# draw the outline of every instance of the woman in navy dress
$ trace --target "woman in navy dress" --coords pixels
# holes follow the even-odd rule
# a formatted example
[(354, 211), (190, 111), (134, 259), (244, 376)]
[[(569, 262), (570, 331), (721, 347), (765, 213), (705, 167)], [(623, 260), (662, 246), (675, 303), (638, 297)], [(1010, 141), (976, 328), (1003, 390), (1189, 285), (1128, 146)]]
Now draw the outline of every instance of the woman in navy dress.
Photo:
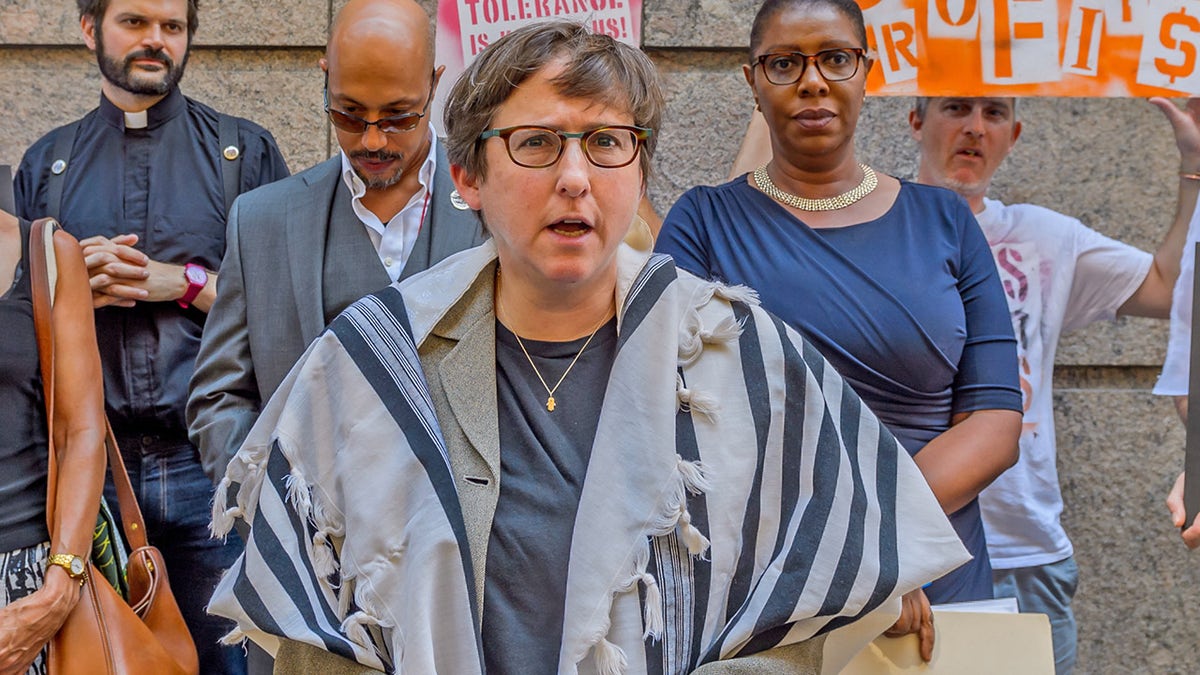
[(758, 12), (751, 32), (750, 59), (743, 71), (769, 130), (773, 158), (764, 166), (717, 187), (697, 187), (683, 195), (667, 216), (656, 247), (674, 256), (679, 266), (699, 275), (756, 288), (765, 307), (810, 338), (911, 453), (974, 559), (921, 591), (906, 596), (904, 612), (892, 633), (921, 632), (923, 657), (932, 653), (932, 620), (928, 604), (991, 598), (991, 573), (976, 495), (1016, 460), (1021, 418), (1014, 337), (1005, 301), (985, 239), (966, 203), (949, 191), (900, 181), (874, 171), (856, 158), (853, 139), (871, 65), (862, 14), (854, 0), (768, 0)]

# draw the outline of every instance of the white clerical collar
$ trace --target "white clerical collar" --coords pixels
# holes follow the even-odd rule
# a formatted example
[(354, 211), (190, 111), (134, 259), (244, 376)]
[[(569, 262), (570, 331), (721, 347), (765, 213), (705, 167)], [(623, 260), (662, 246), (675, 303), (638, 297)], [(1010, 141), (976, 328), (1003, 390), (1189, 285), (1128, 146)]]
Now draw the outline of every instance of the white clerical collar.
[(125, 129), (145, 129), (148, 125), (148, 111), (144, 110), (137, 112), (124, 112)]

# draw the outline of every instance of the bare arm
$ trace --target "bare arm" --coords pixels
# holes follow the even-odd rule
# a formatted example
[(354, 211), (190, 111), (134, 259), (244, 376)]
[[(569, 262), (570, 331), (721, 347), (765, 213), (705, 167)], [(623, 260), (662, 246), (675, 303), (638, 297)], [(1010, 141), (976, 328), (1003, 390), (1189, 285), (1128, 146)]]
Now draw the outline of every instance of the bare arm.
[(78, 244), (68, 233), (58, 231), (54, 240), (58, 269), (56, 300), (54, 307), (55, 371), (55, 443), (60, 460), (52, 552), (69, 552), (82, 556), (90, 550), (103, 483), (106, 460), (104, 448), (105, 422), (102, 377), (86, 274)]
[[(1152, 266), (1142, 284), (1118, 310), (1118, 314), (1163, 318), (1169, 318), (1174, 286), (1180, 272), (1180, 260), (1200, 188), (1200, 179), (1181, 176), (1174, 219), (1155, 252)], [(1157, 97), (1149, 100), (1161, 110), (1171, 124), (1180, 154), (1180, 173), (1200, 176), (1200, 98), (1190, 99), (1182, 110), (1169, 100)]]
[[(944, 511), (949, 514), (965, 506), (1002, 473), (1016, 463), (1019, 455), (1018, 441), (1021, 429), (1022, 413), (1006, 410), (982, 410), (955, 416), (952, 427), (927, 444), (914, 459)], [(919, 655), (926, 662), (931, 661), (935, 638), (935, 631), (929, 602), (922, 589), (916, 589), (903, 596), (901, 617), (884, 635), (895, 637), (917, 632), (919, 639)]]
[(1021, 429), (1021, 412), (1007, 410), (982, 410), (956, 415), (952, 427), (929, 442), (914, 458), (945, 513), (953, 513), (966, 505), (1003, 472), (1015, 464), (1019, 456), (1018, 441)]
[[(102, 377), (95, 337), (88, 279), (79, 246), (71, 236), (61, 230), (53, 237), (58, 271), (56, 298), (53, 311), (56, 366), (54, 386), (55, 394), (54, 441), (58, 455), (57, 494), (50, 552), (89, 557), (105, 469)], [(48, 566), (42, 588), (0, 610), (0, 673), (23, 673), (61, 624), (80, 597), (80, 586), (59, 566)]]

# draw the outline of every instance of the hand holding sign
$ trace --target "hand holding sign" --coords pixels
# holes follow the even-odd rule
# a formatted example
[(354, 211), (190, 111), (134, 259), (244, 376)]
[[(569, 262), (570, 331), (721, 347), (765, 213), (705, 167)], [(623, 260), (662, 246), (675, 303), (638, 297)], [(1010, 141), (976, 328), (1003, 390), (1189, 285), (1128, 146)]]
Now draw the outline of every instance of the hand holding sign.
[(1200, 98), (1190, 98), (1182, 109), (1169, 99), (1154, 96), (1148, 101), (1160, 109), (1171, 125), (1180, 155), (1180, 171), (1187, 173), (1200, 173)]

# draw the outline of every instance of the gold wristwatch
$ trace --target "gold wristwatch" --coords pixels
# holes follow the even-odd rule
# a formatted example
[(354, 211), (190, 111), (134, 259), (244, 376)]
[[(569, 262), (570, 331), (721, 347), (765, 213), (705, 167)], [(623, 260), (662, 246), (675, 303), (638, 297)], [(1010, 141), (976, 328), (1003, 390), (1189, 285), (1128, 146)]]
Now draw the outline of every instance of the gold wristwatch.
[(49, 564), (58, 566), (64, 569), (72, 579), (77, 580), (81, 586), (87, 581), (87, 572), (85, 560), (78, 556), (67, 553), (52, 554), (48, 560)]

